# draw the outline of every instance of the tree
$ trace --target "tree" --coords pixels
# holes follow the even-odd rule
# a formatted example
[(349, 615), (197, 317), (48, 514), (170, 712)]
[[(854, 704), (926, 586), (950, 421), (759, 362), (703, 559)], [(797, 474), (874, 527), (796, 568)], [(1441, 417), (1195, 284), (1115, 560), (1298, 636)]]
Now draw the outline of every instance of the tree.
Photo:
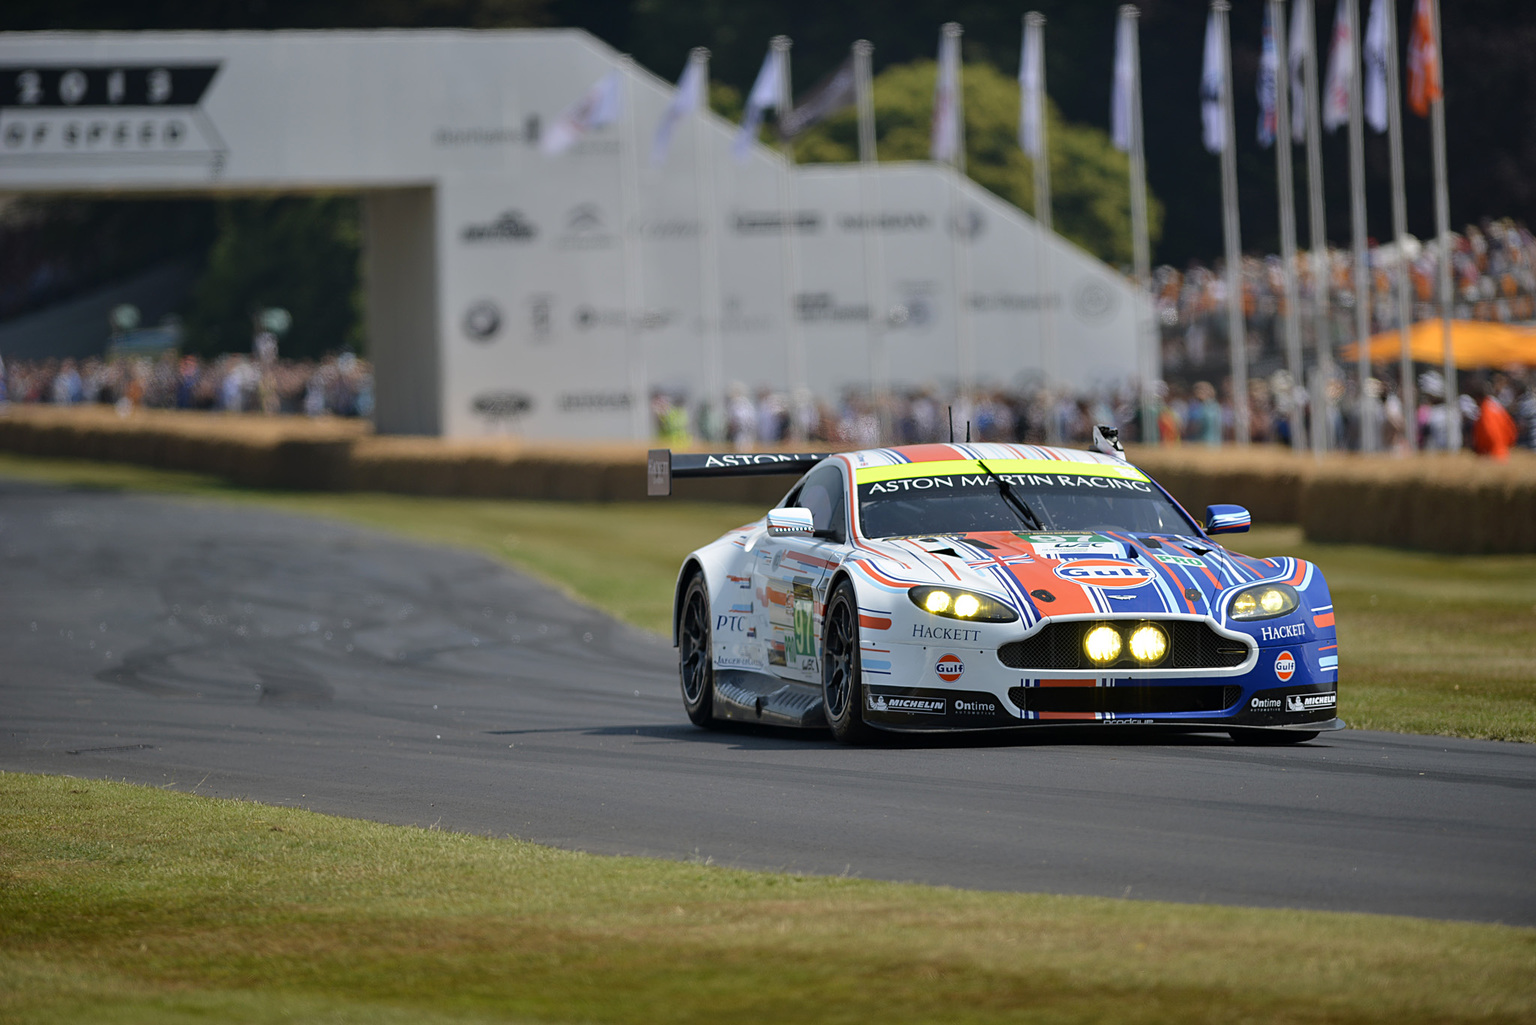
[(292, 328), (281, 344), (283, 356), (313, 357), (345, 347), (357, 348), (362, 341), (359, 260), (361, 238), (358, 201), (340, 197), (291, 197), (256, 200), (231, 200), (220, 205), (218, 236), (208, 254), (207, 268), (195, 287), (185, 320), (187, 350), (207, 354), (251, 350), (254, 314), (265, 307), (285, 307), (292, 315)]
[[(1048, 103), (1048, 132), (1054, 226), (1061, 233), (1108, 263), (1129, 264), (1132, 258), (1130, 226), (1128, 156), (1114, 149), (1104, 130), (1066, 121), (1054, 104)], [(968, 176), (992, 192), (1027, 211), (1034, 211), (1033, 166), (1017, 144), (1019, 92), (1017, 83), (988, 64), (966, 64), (963, 81)], [(936, 64), (929, 59), (889, 67), (873, 80), (878, 152), (881, 160), (928, 160)], [(843, 162), (857, 159), (856, 114), (849, 108), (812, 129), (796, 145), (796, 158), (803, 162)], [(1149, 197), (1150, 232), (1154, 245), (1161, 229), (1162, 209), (1154, 197)]]

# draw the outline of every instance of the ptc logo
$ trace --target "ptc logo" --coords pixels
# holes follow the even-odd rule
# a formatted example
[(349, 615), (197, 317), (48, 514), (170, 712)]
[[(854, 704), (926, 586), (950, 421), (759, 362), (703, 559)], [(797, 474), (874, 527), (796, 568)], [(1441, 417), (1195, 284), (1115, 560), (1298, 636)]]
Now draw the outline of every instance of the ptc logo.
[(1151, 581), (1152, 575), (1148, 569), (1134, 563), (1120, 560), (1090, 558), (1068, 561), (1057, 567), (1054, 572), (1060, 578), (1074, 583), (1105, 588), (1131, 588), (1141, 586)]
[(957, 656), (953, 654), (945, 654), (938, 661), (935, 668), (938, 676), (946, 682), (954, 682), (962, 676), (965, 667), (963, 661)]
[(1294, 674), (1296, 667), (1296, 662), (1291, 652), (1287, 650), (1282, 652), (1277, 656), (1274, 666), (1275, 674), (1280, 681), (1284, 682), (1290, 680)]

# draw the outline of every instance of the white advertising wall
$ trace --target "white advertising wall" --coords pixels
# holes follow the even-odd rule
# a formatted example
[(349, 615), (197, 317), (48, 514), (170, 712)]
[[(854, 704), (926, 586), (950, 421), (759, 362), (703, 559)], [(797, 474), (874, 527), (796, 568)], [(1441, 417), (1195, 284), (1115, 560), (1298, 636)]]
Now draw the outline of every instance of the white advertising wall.
[[(777, 152), (756, 145), (743, 163), (729, 153), (735, 127), (711, 115), (679, 127), (664, 163), (652, 165), (652, 138), (672, 88), (579, 31), (0, 34), (0, 191), (264, 193), (337, 190), (364, 195), (368, 331), (377, 374), (379, 430), (464, 436), (509, 432), (550, 437), (627, 437), (644, 430), (651, 388), (701, 399), (714, 383), (785, 390), (801, 382), (826, 398), (884, 372), (895, 386), (1012, 385), (1044, 376), (1077, 389), (1136, 377), (1132, 292), (1122, 277), (979, 188), (933, 165), (822, 165), (785, 172)], [(624, 115), (552, 157), (537, 142), (560, 113), (615, 67), (623, 69)]]

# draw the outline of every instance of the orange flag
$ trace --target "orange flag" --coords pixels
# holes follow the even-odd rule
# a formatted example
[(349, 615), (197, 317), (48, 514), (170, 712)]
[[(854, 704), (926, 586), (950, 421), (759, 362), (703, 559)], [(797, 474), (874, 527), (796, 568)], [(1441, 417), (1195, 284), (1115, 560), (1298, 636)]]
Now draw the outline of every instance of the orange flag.
[(1443, 92), (1440, 74), (1439, 42), (1436, 36), (1431, 10), (1431, 0), (1417, 0), (1408, 49), (1408, 101), (1411, 110), (1420, 117), (1427, 117), (1432, 103), (1442, 98)]

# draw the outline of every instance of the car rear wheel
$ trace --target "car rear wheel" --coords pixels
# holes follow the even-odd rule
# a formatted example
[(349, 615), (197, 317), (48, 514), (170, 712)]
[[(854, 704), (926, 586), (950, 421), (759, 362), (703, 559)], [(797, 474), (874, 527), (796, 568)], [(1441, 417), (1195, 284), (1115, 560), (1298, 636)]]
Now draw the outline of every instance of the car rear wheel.
[(714, 686), (710, 609), (706, 582), (701, 572), (692, 577), (685, 592), (679, 631), (679, 667), (681, 688), (686, 712), (691, 722), (702, 727), (710, 727), (714, 724), (713, 711)]
[(1228, 732), (1235, 744), (1249, 746), (1283, 746), (1299, 744), (1315, 739), (1320, 733), (1315, 731), (1275, 730), (1269, 729), (1233, 729)]
[(853, 586), (846, 579), (837, 585), (827, 605), (823, 623), (822, 674), (824, 713), (834, 737), (842, 743), (855, 744), (868, 742), (877, 732), (862, 718), (864, 697), (860, 661), (857, 602)]

